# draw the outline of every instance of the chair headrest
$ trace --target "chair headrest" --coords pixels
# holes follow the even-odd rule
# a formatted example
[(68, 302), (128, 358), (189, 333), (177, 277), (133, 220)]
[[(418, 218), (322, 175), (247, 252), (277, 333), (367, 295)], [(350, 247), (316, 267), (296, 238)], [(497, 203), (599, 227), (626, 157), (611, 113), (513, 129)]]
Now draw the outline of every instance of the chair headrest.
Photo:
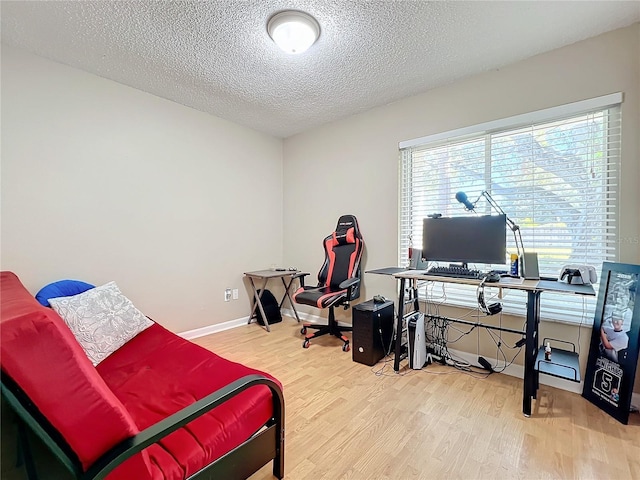
[(335, 230), (333, 234), (333, 245), (339, 245), (352, 244), (356, 243), (356, 239), (362, 238), (361, 237), (356, 217), (352, 215), (342, 215), (339, 219)]

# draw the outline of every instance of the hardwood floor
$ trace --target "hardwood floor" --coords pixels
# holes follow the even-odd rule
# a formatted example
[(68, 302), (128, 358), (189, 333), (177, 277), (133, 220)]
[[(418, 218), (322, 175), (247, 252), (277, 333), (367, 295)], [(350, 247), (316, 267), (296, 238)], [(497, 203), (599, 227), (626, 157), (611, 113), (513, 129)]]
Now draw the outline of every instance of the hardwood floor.
[[(342, 352), (340, 340), (324, 336), (313, 341), (309, 349), (303, 349), (299, 323), (285, 316), (283, 322), (272, 326), (270, 334), (254, 324), (200, 338), (195, 342), (225, 357), (271, 373), (283, 383), (286, 403), (286, 432), (285, 471), (287, 480), (386, 479), (640, 479), (640, 415), (631, 414), (629, 426), (622, 425), (577, 394), (541, 385), (530, 419), (521, 415), (522, 380), (502, 374), (474, 375), (439, 365), (431, 365), (420, 371), (408, 370), (405, 364), (399, 374), (394, 373), (391, 360), (369, 367), (352, 361), (350, 353)], [(272, 479), (270, 464), (252, 476), (252, 480)]]

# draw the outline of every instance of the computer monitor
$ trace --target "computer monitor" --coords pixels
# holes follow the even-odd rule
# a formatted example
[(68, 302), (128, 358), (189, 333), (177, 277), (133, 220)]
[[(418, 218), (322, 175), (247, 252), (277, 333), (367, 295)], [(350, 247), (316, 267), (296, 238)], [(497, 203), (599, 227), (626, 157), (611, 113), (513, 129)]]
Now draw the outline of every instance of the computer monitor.
[(484, 216), (476, 216), (425, 218), (423, 222), (423, 257), (430, 261), (441, 261), (469, 263), (496, 264), (506, 264), (506, 215), (486, 215)]

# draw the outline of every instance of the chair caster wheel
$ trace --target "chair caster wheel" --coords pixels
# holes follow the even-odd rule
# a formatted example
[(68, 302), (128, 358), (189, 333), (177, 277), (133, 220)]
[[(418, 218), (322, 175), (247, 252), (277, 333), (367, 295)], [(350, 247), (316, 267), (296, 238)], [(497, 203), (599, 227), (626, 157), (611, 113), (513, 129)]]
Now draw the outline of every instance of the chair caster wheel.
[(350, 351), (350, 345), (349, 343), (345, 343), (342, 348), (344, 352), (346, 352)]
[(307, 328), (306, 327), (302, 327), (300, 331), (300, 332), (302, 335), (306, 335), (307, 331)]
[(309, 348), (309, 345), (310, 343), (308, 339), (305, 339), (302, 345), (302, 347), (306, 349), (307, 348)]

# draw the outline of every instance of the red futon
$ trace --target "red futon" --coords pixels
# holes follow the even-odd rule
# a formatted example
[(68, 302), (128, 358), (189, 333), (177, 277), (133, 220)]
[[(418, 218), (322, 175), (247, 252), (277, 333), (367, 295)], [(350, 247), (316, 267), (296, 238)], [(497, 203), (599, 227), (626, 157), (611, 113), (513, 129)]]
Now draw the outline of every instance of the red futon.
[(32, 429), (77, 478), (123, 480), (209, 478), (233, 479), (248, 477), (273, 459), (273, 475), (281, 479), (284, 474), (284, 402), (280, 383), (267, 374), (227, 360), (172, 333), (155, 322), (94, 367), (71, 331), (56, 312), (39, 304), (12, 272), (2, 272), (0, 277), (2, 394), (17, 413), (19, 420), (19, 437), (28, 472), (33, 473), (36, 467), (30, 458), (25, 426)]

